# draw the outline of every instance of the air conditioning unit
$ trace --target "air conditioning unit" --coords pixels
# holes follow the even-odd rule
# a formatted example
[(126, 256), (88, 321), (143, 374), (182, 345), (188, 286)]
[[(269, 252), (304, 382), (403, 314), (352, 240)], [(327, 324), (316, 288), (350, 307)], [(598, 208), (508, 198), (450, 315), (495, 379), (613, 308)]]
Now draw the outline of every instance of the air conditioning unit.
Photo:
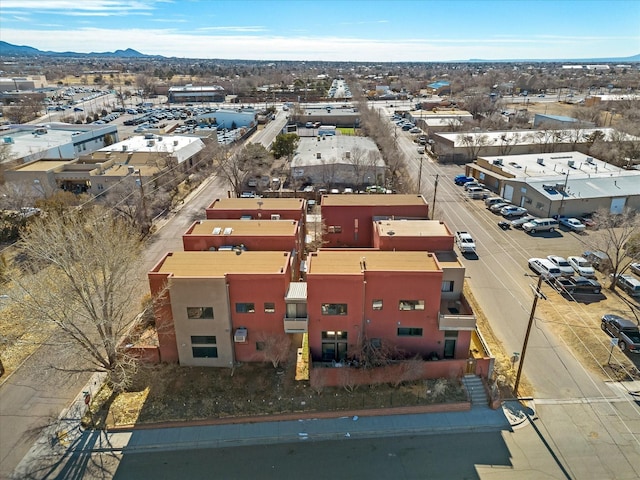
[(574, 160), (568, 160), (568, 165), (570, 168), (574, 168), (575, 162)]
[(594, 160), (593, 157), (587, 157), (586, 159), (586, 163), (591, 164), (593, 164)]
[(243, 343), (247, 342), (247, 338), (248, 332), (246, 328), (241, 327), (236, 330), (234, 334), (234, 342), (237, 343)]
[(271, 214), (271, 220), (279, 220), (281, 219), (280, 214)]
[(537, 158), (537, 163), (541, 165), (544, 165), (544, 159), (542, 158)]

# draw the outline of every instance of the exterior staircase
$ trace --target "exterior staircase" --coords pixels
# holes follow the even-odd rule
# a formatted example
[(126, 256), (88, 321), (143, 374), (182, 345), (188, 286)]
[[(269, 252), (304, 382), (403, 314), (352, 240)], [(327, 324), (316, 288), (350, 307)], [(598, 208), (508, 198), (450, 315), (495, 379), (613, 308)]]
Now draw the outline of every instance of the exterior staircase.
[(488, 406), (489, 401), (488, 398), (487, 393), (480, 377), (476, 375), (465, 375), (462, 380), (462, 382), (466, 389), (469, 395), (471, 402), (472, 406)]

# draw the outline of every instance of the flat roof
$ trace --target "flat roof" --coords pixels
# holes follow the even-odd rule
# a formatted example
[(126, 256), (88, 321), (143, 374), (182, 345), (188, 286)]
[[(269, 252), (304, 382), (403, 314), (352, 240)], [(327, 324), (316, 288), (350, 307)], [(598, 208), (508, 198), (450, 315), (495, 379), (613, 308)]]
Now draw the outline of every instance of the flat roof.
[(227, 198), (217, 199), (206, 209), (223, 210), (241, 210), (241, 211), (262, 209), (263, 210), (304, 210), (304, 198), (262, 198), (254, 197), (252, 198)]
[[(586, 178), (635, 175), (634, 171), (620, 168), (593, 157), (579, 152), (567, 152), (545, 153), (514, 155), (490, 156), (481, 156), (477, 158), (479, 162), (483, 160), (489, 163), (493, 171), (499, 170), (506, 173), (508, 177), (525, 178), (536, 177), (534, 178), (565, 179), (568, 172), (570, 178)], [(494, 163), (501, 161), (501, 165)], [(473, 165), (483, 166), (479, 163)]]
[[(629, 196), (640, 196), (640, 171), (627, 171), (628, 175), (620, 176), (616, 175), (612, 176), (574, 178), (570, 175), (566, 180), (565, 201), (594, 198)], [(527, 179), (527, 184), (536, 190), (550, 200), (561, 200), (563, 197), (561, 190), (557, 186), (564, 187), (564, 177), (555, 182), (550, 182), (545, 179)]]
[(322, 196), (322, 206), (392, 206), (406, 205), (407, 206), (422, 205), (426, 206), (427, 202), (422, 195), (414, 194), (327, 194)]
[(363, 271), (392, 272), (398, 271), (411, 272), (439, 271), (439, 268), (432, 254), (427, 252), (356, 250), (322, 250), (312, 253), (309, 257), (308, 270), (307, 275), (320, 274), (359, 274)]
[[(615, 136), (625, 136), (631, 140), (639, 138), (623, 134), (612, 128), (585, 128), (583, 129), (525, 130), (503, 131), (468, 132), (439, 133), (433, 134), (453, 143), (455, 147), (465, 147), (469, 144), (464, 142), (465, 137), (470, 137), (473, 139), (483, 138), (482, 145), (488, 147), (499, 146), (508, 140), (508, 146), (552, 143), (565, 144), (585, 143), (588, 137), (597, 131), (604, 135), (604, 141), (608, 141)], [(471, 145), (478, 145), (480, 141), (475, 139)], [(580, 135), (580, 139), (576, 140), (576, 135)]]
[(174, 252), (167, 255), (162, 263), (156, 271), (160, 273), (170, 274), (174, 277), (223, 277), (227, 274), (237, 274), (241, 273), (254, 274), (278, 274), (286, 271), (289, 258), (289, 252), (259, 251), (244, 251), (239, 255), (234, 251), (187, 251), (185, 252)]
[[(235, 236), (261, 235), (259, 236), (294, 235), (298, 225), (298, 221), (288, 220), (271, 220), (267, 218), (260, 220), (235, 220), (219, 219), (201, 220), (197, 222), (189, 235)], [(231, 229), (230, 233), (225, 234), (225, 229)], [(216, 228), (220, 229), (218, 233), (213, 233)]]
[(176, 158), (179, 163), (194, 155), (204, 148), (204, 144), (199, 137), (190, 136), (168, 135), (135, 135), (125, 140), (100, 149), (96, 152), (100, 154), (108, 152), (123, 154), (131, 153), (166, 154)]
[(380, 236), (430, 237), (443, 236), (452, 236), (452, 233), (443, 222), (436, 220), (380, 220), (376, 222), (376, 226), (379, 232)]
[(374, 141), (366, 137), (362, 137), (346, 135), (329, 135), (331, 136), (316, 137), (301, 137), (295, 154), (291, 162), (291, 167), (317, 166), (321, 166), (327, 163), (338, 164), (347, 164), (352, 165), (352, 160), (345, 158), (347, 151), (354, 155), (359, 150), (363, 156), (362, 165), (370, 165), (370, 161), (367, 155), (371, 152), (375, 152), (376, 156), (376, 166), (381, 167), (385, 166), (384, 161), (380, 155), (379, 150)]
[(23, 172), (46, 172), (57, 168), (62, 167), (70, 163), (72, 161), (56, 160), (41, 160), (33, 162), (14, 168), (13, 170)]

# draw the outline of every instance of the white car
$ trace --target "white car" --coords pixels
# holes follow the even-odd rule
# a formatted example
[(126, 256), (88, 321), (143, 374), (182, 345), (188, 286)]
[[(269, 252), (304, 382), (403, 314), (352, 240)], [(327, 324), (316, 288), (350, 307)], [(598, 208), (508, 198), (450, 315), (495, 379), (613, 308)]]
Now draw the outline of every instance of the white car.
[(573, 217), (569, 218), (564, 217), (559, 219), (559, 224), (568, 229), (575, 232), (580, 232), (585, 231), (586, 227), (579, 219)]
[(500, 211), (500, 214), (506, 218), (514, 217), (518, 217), (523, 215), (527, 213), (527, 209), (520, 207), (512, 205), (508, 206), (504, 206)]
[(515, 228), (522, 228), (523, 224), (531, 221), (532, 220), (536, 219), (536, 217), (532, 215), (525, 215), (521, 217), (511, 221), (511, 226)]
[(574, 270), (579, 276), (583, 276), (589, 278), (595, 278), (595, 270), (593, 266), (585, 258), (577, 256), (569, 256), (567, 259), (568, 262)]
[(489, 208), (490, 211), (495, 213), (499, 213), (501, 209), (512, 204), (508, 203), (509, 202), (500, 202), (492, 205)]
[(558, 256), (554, 255), (550, 255), (546, 258), (559, 268), (562, 276), (574, 276), (574, 270), (572, 266), (568, 262), (565, 258)]
[(631, 263), (630, 266), (630, 270), (637, 275), (640, 275), (640, 262), (635, 262), (637, 263)]

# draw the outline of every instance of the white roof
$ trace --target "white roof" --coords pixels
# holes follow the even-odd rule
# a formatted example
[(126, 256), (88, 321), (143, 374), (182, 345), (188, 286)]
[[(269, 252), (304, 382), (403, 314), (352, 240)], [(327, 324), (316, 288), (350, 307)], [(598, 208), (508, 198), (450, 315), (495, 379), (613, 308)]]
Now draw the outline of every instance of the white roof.
[(155, 135), (151, 138), (147, 138), (148, 136), (139, 135), (131, 137), (124, 141), (106, 147), (99, 150), (101, 152), (120, 152), (124, 151), (131, 152), (162, 153), (167, 153), (176, 158), (179, 163), (191, 157), (204, 148), (204, 144), (200, 138), (191, 136), (163, 135)]
[[(332, 136), (325, 136), (320, 140), (316, 137), (301, 137), (296, 153), (291, 163), (291, 167), (297, 167), (319, 165), (327, 163), (347, 164), (349, 161), (342, 158), (348, 152), (354, 152), (354, 149), (359, 149), (365, 153), (368, 162), (368, 156), (369, 152), (376, 152), (376, 167), (385, 167), (384, 161), (380, 155), (377, 147), (371, 138), (342, 135), (334, 135)], [(316, 158), (318, 153), (320, 153), (320, 158)]]

